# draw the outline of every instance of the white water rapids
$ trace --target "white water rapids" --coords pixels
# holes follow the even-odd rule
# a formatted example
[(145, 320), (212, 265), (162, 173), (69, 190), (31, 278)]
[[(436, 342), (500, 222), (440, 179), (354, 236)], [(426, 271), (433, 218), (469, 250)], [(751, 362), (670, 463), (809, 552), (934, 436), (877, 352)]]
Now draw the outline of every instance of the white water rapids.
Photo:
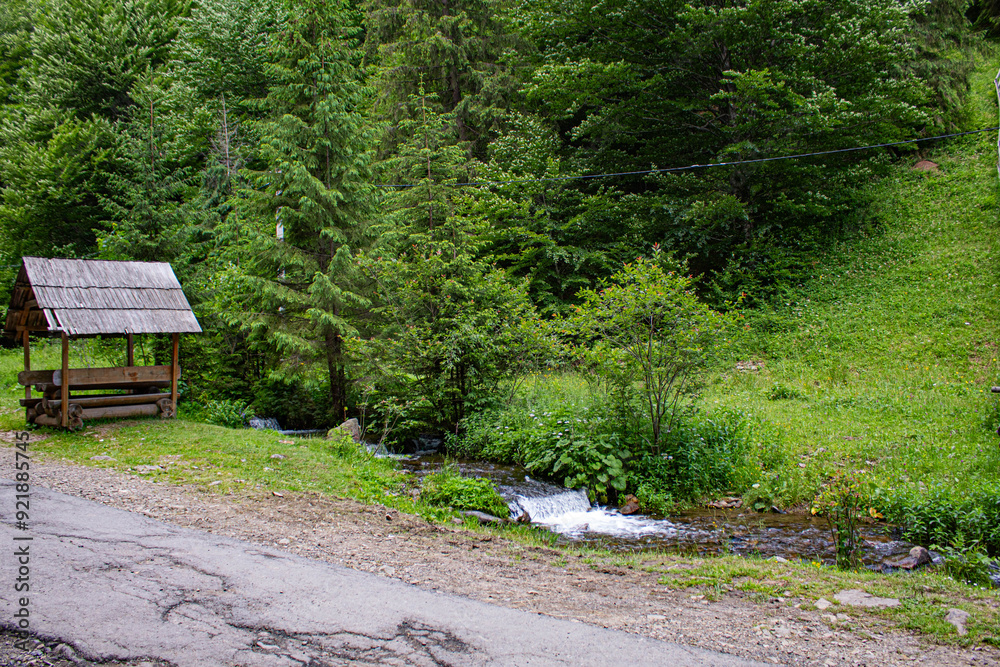
[(585, 489), (581, 489), (539, 497), (516, 496), (509, 504), (513, 515), (517, 516), (526, 511), (532, 522), (544, 526), (566, 537), (577, 538), (587, 533), (630, 538), (652, 536), (673, 537), (677, 535), (677, 527), (669, 521), (652, 519), (641, 516), (626, 516), (617, 511), (591, 506)]

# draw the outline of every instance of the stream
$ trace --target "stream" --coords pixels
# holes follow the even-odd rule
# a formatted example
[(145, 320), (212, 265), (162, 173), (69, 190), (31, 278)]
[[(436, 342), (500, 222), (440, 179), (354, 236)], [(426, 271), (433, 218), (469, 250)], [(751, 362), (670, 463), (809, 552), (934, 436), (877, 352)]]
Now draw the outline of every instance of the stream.
[[(514, 518), (526, 511), (534, 524), (544, 527), (558, 534), (558, 544), (590, 544), (621, 551), (667, 550), (675, 552), (705, 554), (730, 554), (834, 562), (834, 548), (827, 521), (807, 514), (760, 513), (747, 509), (692, 509), (668, 518), (636, 514), (625, 516), (614, 508), (591, 505), (584, 490), (570, 490), (532, 478), (524, 469), (514, 466), (475, 461), (456, 463), (463, 476), (489, 478), (507, 502)], [(891, 525), (862, 525), (860, 554), (863, 564), (873, 568), (887, 559), (905, 556), (913, 545), (893, 538)], [(446, 461), (441, 455), (401, 458), (402, 468), (419, 478), (441, 469)]]

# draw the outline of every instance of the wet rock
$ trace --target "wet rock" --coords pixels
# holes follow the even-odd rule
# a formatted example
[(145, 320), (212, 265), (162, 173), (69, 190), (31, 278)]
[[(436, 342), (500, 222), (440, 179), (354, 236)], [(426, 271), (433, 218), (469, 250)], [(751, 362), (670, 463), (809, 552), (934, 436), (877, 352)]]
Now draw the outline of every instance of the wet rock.
[(772, 505), (770, 509), (771, 513), (782, 514), (786, 514), (786, 512), (776, 506)]
[(969, 613), (965, 611), (955, 608), (950, 608), (945, 620), (956, 628), (957, 633), (961, 636), (967, 635), (967, 630), (965, 625), (969, 617)]
[(507, 523), (507, 520), (483, 512), (470, 510), (459, 513), (463, 516), (477, 519), (480, 523), (490, 525), (497, 525)]
[(738, 497), (725, 497), (708, 503), (707, 507), (717, 509), (733, 509), (741, 507), (743, 503), (742, 498)]
[(900, 600), (893, 598), (885, 598), (874, 596), (866, 592), (859, 589), (849, 589), (835, 594), (835, 600), (841, 604), (863, 607), (895, 607), (900, 605)]
[(639, 502), (636, 496), (629, 494), (625, 496), (625, 502), (619, 509), (620, 513), (624, 515), (630, 515), (636, 513), (639, 509)]
[(327, 438), (332, 438), (341, 433), (346, 433), (351, 436), (355, 442), (361, 442), (362, 434), (360, 424), (356, 418), (352, 418), (347, 420), (327, 433)]
[(444, 441), (442, 437), (430, 434), (422, 434), (417, 437), (406, 441), (404, 444), (404, 453), (410, 454), (414, 456), (426, 456), (439, 453), (444, 448)]
[(931, 563), (932, 558), (928, 550), (920, 546), (915, 546), (910, 550), (909, 555), (900, 559), (886, 561), (885, 564), (891, 567), (912, 570)]

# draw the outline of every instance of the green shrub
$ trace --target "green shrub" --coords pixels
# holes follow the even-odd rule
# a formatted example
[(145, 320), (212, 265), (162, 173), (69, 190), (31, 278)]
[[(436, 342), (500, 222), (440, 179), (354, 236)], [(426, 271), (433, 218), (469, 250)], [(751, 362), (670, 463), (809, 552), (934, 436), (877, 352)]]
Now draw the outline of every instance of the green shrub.
[(663, 504), (668, 496), (673, 500), (690, 500), (719, 491), (730, 490), (742, 491), (761, 475), (761, 464), (757, 455), (757, 440), (753, 421), (740, 412), (720, 411), (713, 414), (697, 414), (688, 416), (684, 423), (667, 435), (662, 453), (644, 455), (636, 460), (633, 471), (633, 482), (642, 505)]
[(203, 421), (229, 428), (243, 428), (254, 414), (245, 401), (238, 399), (234, 400), (224, 399), (222, 400), (210, 400), (205, 402), (201, 412)]
[(716, 312), (700, 301), (693, 289), (691, 278), (665, 271), (658, 261), (659, 250), (655, 249), (653, 259), (640, 258), (624, 266), (599, 290), (581, 290), (578, 295), (582, 302), (567, 323), (573, 332), (592, 344), (579, 352), (595, 375), (607, 383), (639, 397), (633, 412), (648, 433), (650, 450), (657, 455), (662, 452), (661, 444), (669, 435), (720, 349), (725, 346), (736, 319), (733, 315)]
[(993, 585), (990, 576), (992, 561), (984, 549), (977, 543), (966, 543), (964, 536), (959, 533), (950, 546), (930, 545), (932, 550), (940, 552), (944, 559), (944, 566), (947, 573), (955, 579), (974, 585), (989, 587)]
[(446, 467), (442, 471), (429, 475), (425, 478), (421, 492), (421, 499), (429, 504), (452, 508), (456, 510), (470, 510), (479, 511), (503, 518), (509, 517), (509, 506), (498, 493), (490, 480), (483, 478), (462, 478), (454, 468)]
[(768, 393), (768, 399), (773, 401), (778, 400), (788, 400), (804, 398), (804, 395), (799, 391), (777, 382)]
[(882, 504), (887, 519), (901, 526), (906, 539), (919, 544), (952, 544), (959, 539), (964, 543), (978, 545), (994, 556), (1000, 553), (1000, 485), (987, 482), (965, 484), (961, 487), (943, 484), (936, 484), (924, 490), (909, 487), (877, 492), (872, 505)]
[(472, 456), (522, 465), (535, 475), (556, 480), (570, 488), (587, 488), (593, 497), (603, 501), (627, 488), (627, 473), (625, 463), (630, 457), (630, 450), (610, 421), (586, 406), (569, 403), (550, 410), (536, 411), (513, 408), (483, 413), (466, 420), (464, 435), (449, 440), (449, 452), (455, 455)]

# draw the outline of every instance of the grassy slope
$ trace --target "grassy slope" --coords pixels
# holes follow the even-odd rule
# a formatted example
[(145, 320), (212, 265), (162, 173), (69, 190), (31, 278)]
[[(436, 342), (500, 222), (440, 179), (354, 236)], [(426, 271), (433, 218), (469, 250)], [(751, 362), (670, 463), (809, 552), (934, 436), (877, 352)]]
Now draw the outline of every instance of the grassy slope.
[[(879, 232), (833, 248), (826, 259), (815, 266), (813, 280), (786, 298), (778, 307), (752, 316), (750, 340), (741, 354), (766, 361), (764, 370), (756, 374), (729, 372), (718, 378), (707, 393), (708, 404), (748, 410), (776, 425), (791, 459), (789, 466), (764, 483), (787, 503), (809, 499), (823, 477), (840, 467), (869, 471), (882, 488), (903, 487), (922, 494), (931, 485), (972, 485), (998, 478), (997, 401), (989, 393), (989, 386), (1000, 380), (997, 343), (1000, 332), (1000, 226), (997, 214), (997, 157), (993, 133), (947, 142), (927, 156), (941, 166), (940, 173), (918, 173), (903, 166), (892, 178), (877, 185)], [(997, 124), (991, 76), (983, 70), (974, 80), (978, 127)], [(774, 401), (774, 393), (794, 396)]]

